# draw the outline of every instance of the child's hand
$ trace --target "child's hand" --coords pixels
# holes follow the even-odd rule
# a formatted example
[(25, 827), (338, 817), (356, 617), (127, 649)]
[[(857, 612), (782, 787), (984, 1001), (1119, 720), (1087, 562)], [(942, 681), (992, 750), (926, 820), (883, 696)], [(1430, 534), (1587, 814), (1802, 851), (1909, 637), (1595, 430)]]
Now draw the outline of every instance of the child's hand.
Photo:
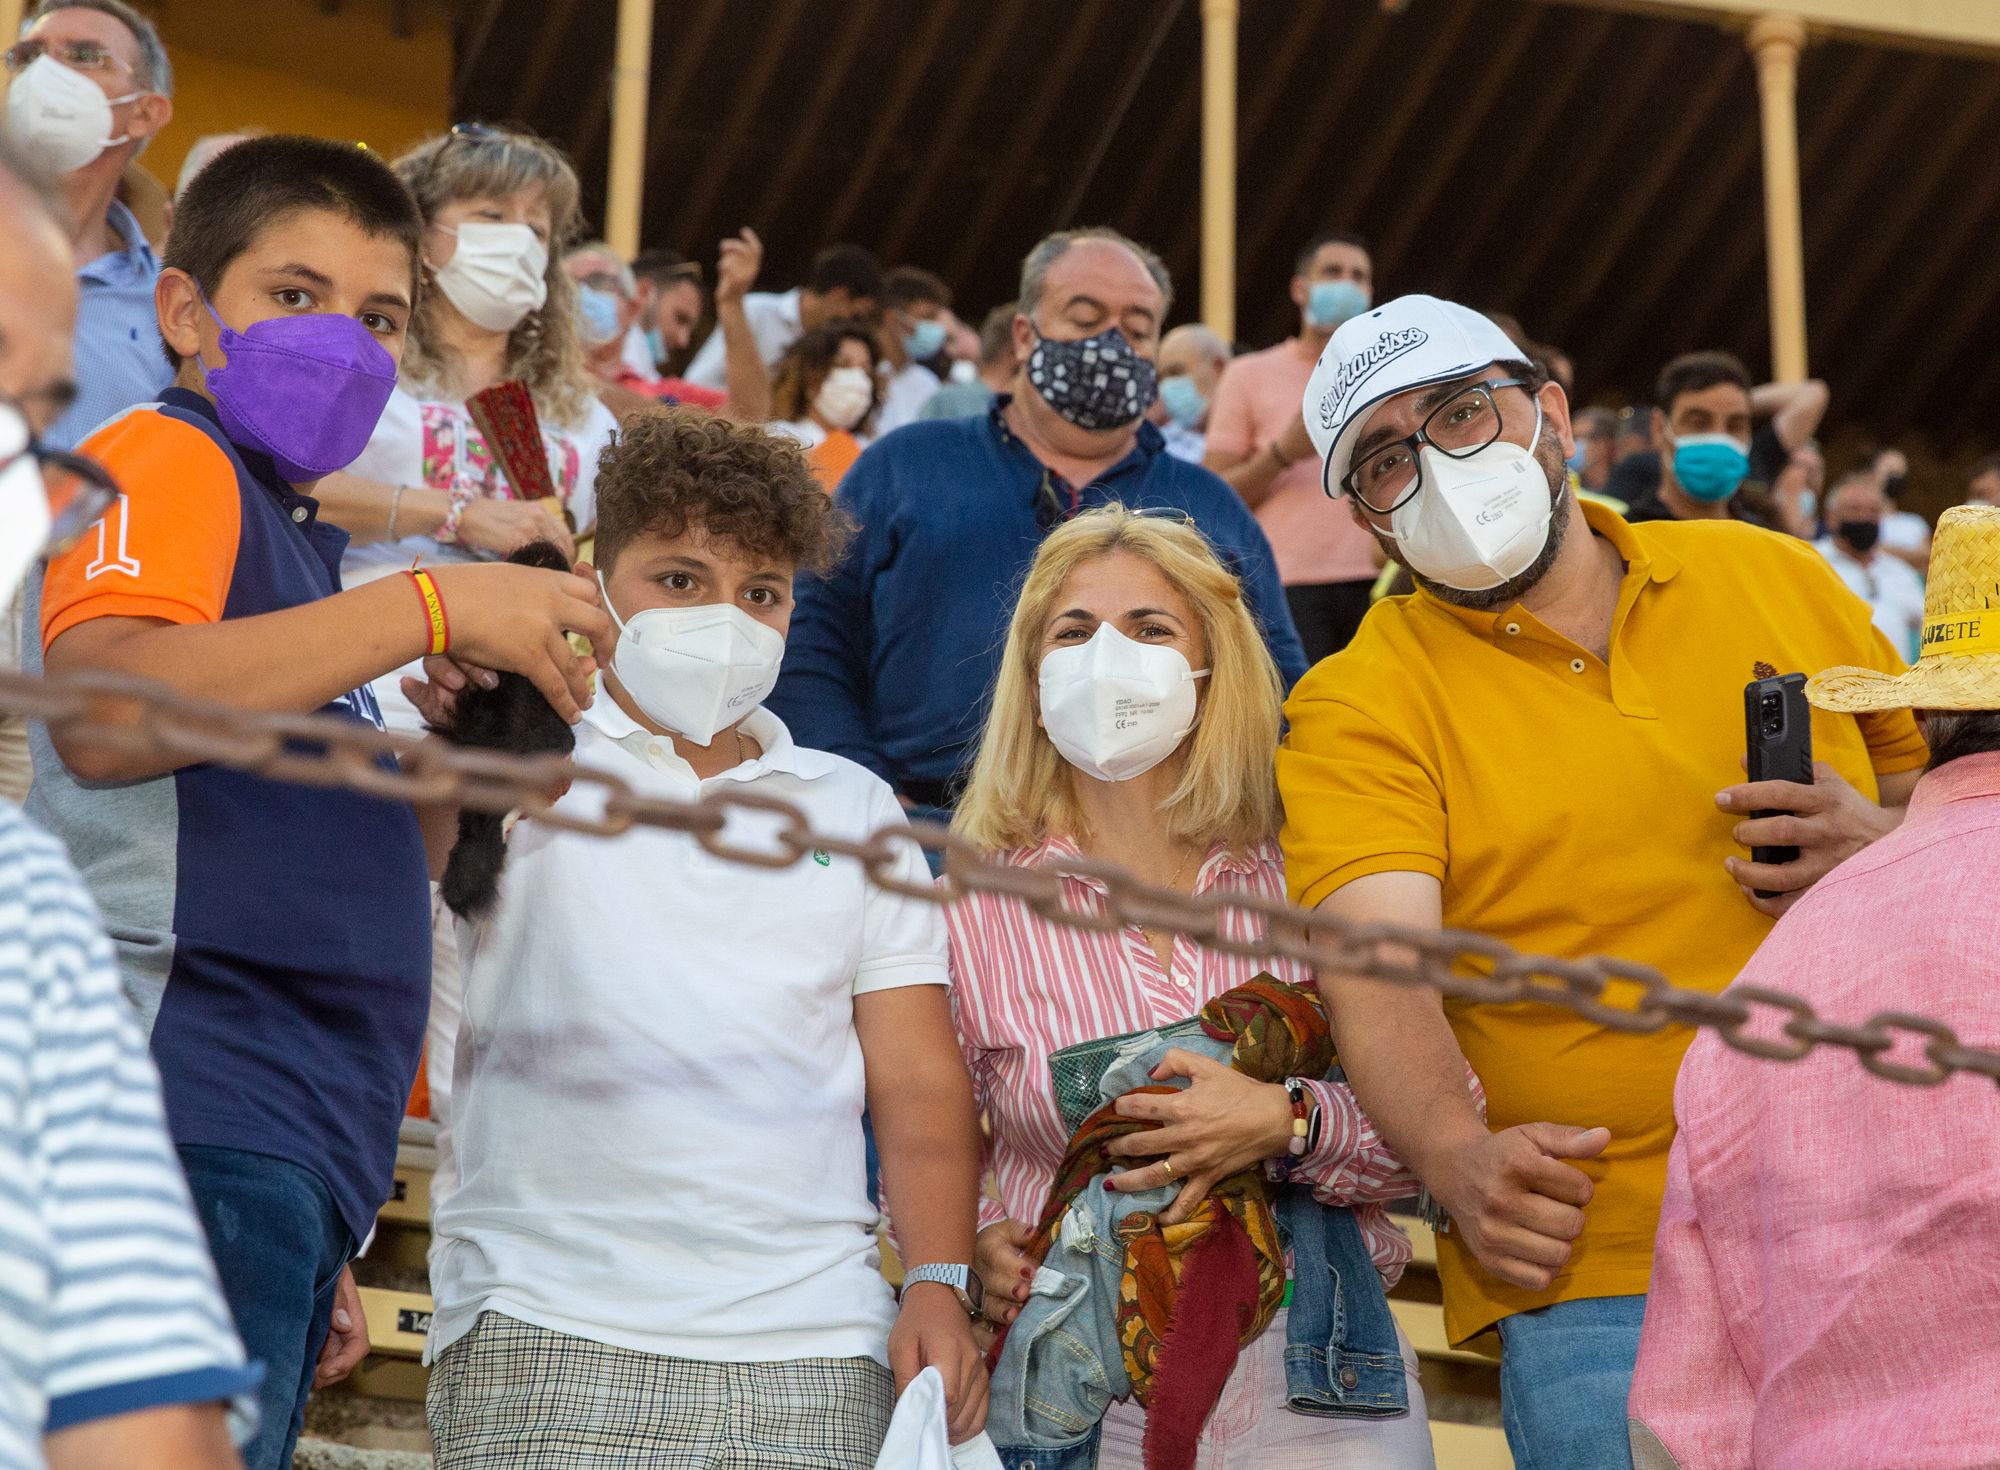
[(990, 1387), (982, 1356), (972, 1331), (972, 1323), (951, 1287), (924, 1281), (906, 1288), (899, 1316), (889, 1337), (889, 1356), (898, 1395), (926, 1367), (936, 1367), (943, 1379), (947, 1403), (949, 1439), (955, 1445), (977, 1435), (985, 1425)]
[(576, 655), (567, 641), (568, 633), (578, 633), (598, 644), (609, 640), (612, 625), (599, 603), (596, 582), (577, 574), (508, 564), (444, 566), (432, 570), (450, 625), (452, 658), (459, 663), (518, 673), (529, 679), (563, 718), (574, 724), (590, 701), (590, 680), (596, 660)]

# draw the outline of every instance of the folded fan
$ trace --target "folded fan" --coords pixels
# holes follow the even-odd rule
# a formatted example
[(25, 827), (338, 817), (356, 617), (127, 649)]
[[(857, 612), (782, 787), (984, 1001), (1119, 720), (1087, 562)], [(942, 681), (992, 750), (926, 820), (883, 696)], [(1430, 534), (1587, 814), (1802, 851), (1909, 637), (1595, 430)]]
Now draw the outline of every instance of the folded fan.
[(557, 499), (557, 491), (549, 470), (546, 451), (532, 394), (520, 380), (505, 380), (469, 397), (467, 407), (517, 500)]

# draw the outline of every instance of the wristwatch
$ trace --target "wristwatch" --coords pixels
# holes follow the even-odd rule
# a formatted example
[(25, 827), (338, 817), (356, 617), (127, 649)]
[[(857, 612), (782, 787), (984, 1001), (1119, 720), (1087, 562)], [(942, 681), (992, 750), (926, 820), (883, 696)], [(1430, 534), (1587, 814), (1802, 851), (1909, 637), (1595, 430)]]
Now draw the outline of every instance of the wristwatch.
[(971, 1318), (975, 1320), (981, 1318), (983, 1306), (983, 1285), (978, 1274), (972, 1267), (961, 1264), (930, 1264), (912, 1268), (907, 1271), (904, 1281), (905, 1291), (911, 1285), (926, 1282), (942, 1284), (952, 1289)]

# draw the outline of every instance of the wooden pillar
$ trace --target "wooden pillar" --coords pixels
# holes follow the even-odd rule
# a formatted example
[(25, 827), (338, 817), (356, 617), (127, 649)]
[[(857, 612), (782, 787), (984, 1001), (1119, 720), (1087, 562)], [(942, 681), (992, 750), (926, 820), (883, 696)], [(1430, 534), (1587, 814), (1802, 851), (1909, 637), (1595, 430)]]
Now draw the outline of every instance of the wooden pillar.
[(1240, 0), (1202, 0), (1203, 64), (1201, 313), (1203, 321), (1226, 342), (1234, 340), (1236, 209), (1237, 34)]
[(612, 112), (607, 190), (605, 239), (612, 248), (629, 261), (640, 249), (653, 24), (654, 0), (619, 0), (612, 94)]
[(0, 0), (0, 49), (12, 46), (19, 36), (26, 8), (26, 0)]
[(1776, 382), (1803, 382), (1808, 373), (1805, 291), (1797, 133), (1796, 87), (1798, 58), (1807, 36), (1805, 23), (1795, 15), (1765, 15), (1752, 23), (1747, 43), (1755, 60), (1760, 91), (1772, 370)]

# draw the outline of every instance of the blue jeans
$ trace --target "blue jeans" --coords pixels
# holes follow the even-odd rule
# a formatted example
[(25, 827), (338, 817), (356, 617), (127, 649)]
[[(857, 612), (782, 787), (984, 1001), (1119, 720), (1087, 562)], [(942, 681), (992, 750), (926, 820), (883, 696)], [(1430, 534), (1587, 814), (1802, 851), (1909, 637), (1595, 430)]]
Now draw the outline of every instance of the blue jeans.
[(246, 1470), (289, 1470), (317, 1360), (327, 1336), (338, 1277), (357, 1247), (323, 1182), (311, 1170), (277, 1157), (228, 1148), (188, 1145), (178, 1150), (233, 1318), (250, 1359), (266, 1368), (259, 1392), (260, 1425), (256, 1437), (242, 1450)]
[(1501, 1369), (1502, 1405), (1505, 1431), (1517, 1470), (1631, 1470), (1627, 1408), (1646, 1300), (1644, 1294), (1575, 1300), (1505, 1318), (1498, 1324), (1503, 1346)]

